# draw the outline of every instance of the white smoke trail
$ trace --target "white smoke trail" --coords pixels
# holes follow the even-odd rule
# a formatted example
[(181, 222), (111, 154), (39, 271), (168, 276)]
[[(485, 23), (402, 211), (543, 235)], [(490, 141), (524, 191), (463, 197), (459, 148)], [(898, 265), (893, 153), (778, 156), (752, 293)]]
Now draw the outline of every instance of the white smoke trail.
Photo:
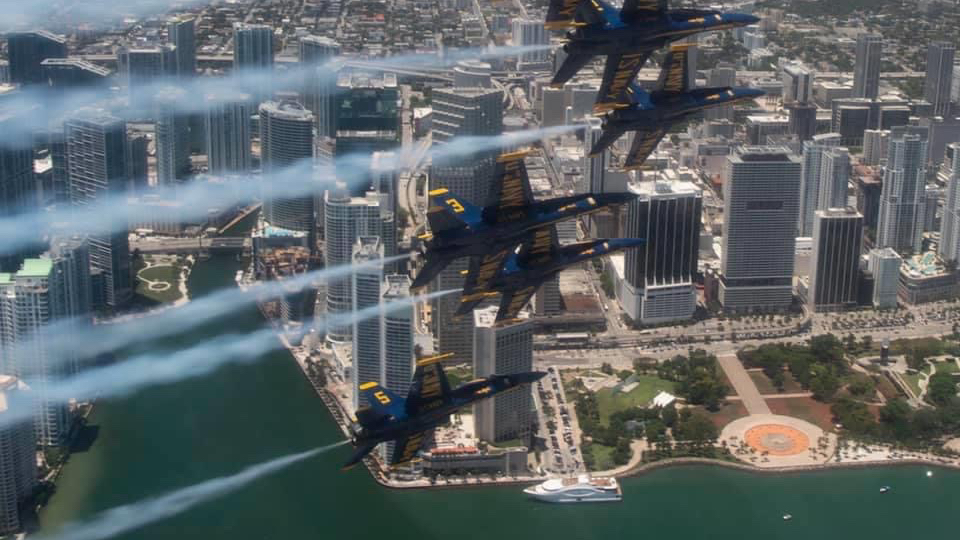
[[(102, 354), (112, 352), (145, 340), (154, 340), (183, 332), (229, 314), (242, 306), (251, 304), (259, 299), (277, 297), (294, 293), (319, 281), (346, 277), (359, 270), (381, 266), (405, 258), (403, 255), (355, 264), (347, 264), (322, 269), (280, 280), (261, 283), (242, 291), (231, 288), (225, 288), (195, 299), (179, 307), (166, 309), (156, 313), (118, 323), (83, 327), (74, 319), (59, 321), (43, 329), (42, 341), (45, 353), (45, 368), (78, 359), (93, 359)], [(28, 357), (34, 346), (26, 343), (20, 351), (15, 344), (10, 357)], [(28, 365), (26, 370), (20, 370), (25, 378), (31, 375)]]
[[(222, 208), (244, 203), (259, 195), (262, 184), (269, 184), (273, 197), (294, 197), (314, 194), (333, 187), (336, 178), (354, 181), (366, 170), (361, 167), (370, 157), (353, 154), (336, 159), (334, 165), (316, 167), (311, 161), (303, 161), (278, 171), (264, 175), (239, 177), (229, 182), (205, 182), (195, 181), (179, 186), (163, 186), (144, 192), (164, 200), (176, 200), (182, 203), (174, 210), (177, 220), (203, 219), (213, 205)], [(0, 237), (5, 239), (0, 246), (0, 254), (13, 252), (35, 243), (42, 232), (49, 234), (75, 234), (79, 232), (95, 232), (102, 234), (127, 230), (142, 217), (142, 211), (137, 205), (127, 204), (131, 194), (105, 195), (86, 206), (61, 206), (0, 218)], [(528, 143), (543, 138), (581, 129), (581, 125), (570, 125), (516, 132), (493, 136), (464, 137), (455, 139), (431, 150), (429, 155), (437, 162), (469, 156), (475, 153)], [(415, 149), (402, 147), (397, 150), (395, 162), (382, 164), (385, 170), (400, 169)]]
[(103, 28), (122, 23), (125, 18), (136, 18), (165, 13), (175, 9), (183, 10), (191, 7), (210, 3), (209, 0), (125, 0), (121, 2), (114, 0), (32, 0), (25, 2), (14, 0), (0, 0), (0, 32), (21, 31), (49, 25), (63, 26), (68, 24), (72, 26), (84, 25), (90, 28)]
[(343, 441), (300, 453), (288, 455), (251, 466), (233, 475), (214, 478), (188, 487), (169, 492), (160, 496), (113, 508), (97, 515), (85, 522), (67, 524), (59, 531), (51, 535), (41, 535), (44, 540), (100, 540), (110, 538), (174, 516), (204, 503), (244, 488), (259, 479), (326, 452), (349, 443), (349, 441)]
[[(0, 417), (0, 428), (28, 420), (34, 416), (37, 397), (48, 403), (65, 403), (71, 399), (83, 401), (98, 398), (113, 398), (127, 396), (147, 387), (172, 383), (209, 374), (226, 365), (252, 363), (268, 352), (281, 346), (274, 329), (264, 328), (251, 333), (222, 335), (194, 346), (174, 352), (145, 353), (112, 365), (84, 370), (72, 377), (58, 380), (47, 380), (35, 385), (30, 377), (23, 381), (35, 387), (34, 394), (11, 399), (5, 412)], [(346, 326), (384, 313), (388, 313), (459, 291), (446, 290), (369, 307), (319, 321), (316, 326), (319, 332), (333, 325)]]

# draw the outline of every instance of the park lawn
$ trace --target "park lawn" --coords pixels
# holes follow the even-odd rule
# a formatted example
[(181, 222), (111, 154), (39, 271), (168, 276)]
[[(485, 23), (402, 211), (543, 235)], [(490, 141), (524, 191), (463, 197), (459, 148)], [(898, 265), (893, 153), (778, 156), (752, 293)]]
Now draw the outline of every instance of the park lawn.
[(181, 265), (173, 265), (171, 266), (159, 266), (145, 269), (138, 273), (138, 276), (154, 281), (161, 281), (171, 284), (168, 289), (161, 291), (154, 291), (149, 289), (147, 283), (139, 279), (137, 281), (136, 294), (157, 302), (164, 303), (173, 302), (181, 298), (181, 296), (178, 285)]
[(789, 416), (801, 419), (814, 424), (827, 431), (833, 431), (833, 415), (830, 409), (830, 405), (805, 397), (793, 398), (769, 399), (765, 401), (773, 414)]
[(621, 393), (614, 394), (612, 388), (604, 388), (597, 391), (596, 396), (601, 424), (608, 425), (610, 415), (618, 411), (636, 407), (646, 407), (652, 398), (661, 391), (674, 392), (675, 383), (654, 376), (644, 375), (638, 375), (635, 380), (639, 385), (628, 393)]
[(594, 464), (591, 470), (596, 471), (602, 471), (611, 469), (615, 466), (613, 460), (612, 455), (615, 449), (611, 446), (600, 445), (596, 443), (592, 443), (588, 447), (593, 459)]
[(751, 370), (747, 373), (753, 381), (761, 395), (780, 393), (779, 392), (766, 374), (761, 371), (755, 371)]
[(908, 385), (917, 397), (920, 397), (921, 393), (921, 390), (919, 386), (919, 381), (921, 377), (920, 373), (915, 372), (913, 373), (908, 373), (900, 375), (902, 378)]
[(945, 373), (950, 374), (957, 373), (960, 369), (957, 365), (955, 361), (949, 360), (950, 361), (937, 362), (935, 365), (936, 373)]
[(888, 400), (903, 396), (902, 392), (884, 375), (879, 375), (873, 378), (876, 383), (877, 388), (886, 399)]
[(743, 404), (740, 400), (727, 400), (723, 404), (718, 411), (711, 411), (702, 406), (694, 406), (689, 408), (694, 411), (698, 411), (708, 416), (717, 428), (721, 429), (728, 424), (737, 419), (748, 416), (748, 412)]

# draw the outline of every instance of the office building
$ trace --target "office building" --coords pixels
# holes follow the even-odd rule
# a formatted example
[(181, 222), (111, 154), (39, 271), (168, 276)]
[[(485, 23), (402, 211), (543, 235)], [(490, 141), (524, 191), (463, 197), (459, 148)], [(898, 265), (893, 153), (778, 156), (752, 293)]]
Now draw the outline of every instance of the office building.
[(178, 103), (187, 98), (184, 91), (172, 87), (165, 87), (156, 95), (155, 138), (156, 146), (157, 184), (161, 186), (173, 186), (186, 180), (191, 174), (189, 116), (179, 110)]
[(874, 281), (874, 288), (872, 298), (872, 302), (875, 309), (888, 309), (897, 307), (900, 276), (900, 269), (903, 260), (892, 248), (882, 248), (869, 251), (868, 268), (873, 275)]
[[(273, 39), (273, 30), (270, 26), (259, 24), (252, 24), (236, 22), (233, 26), (233, 70), (238, 71), (246, 70), (250, 71), (257, 70), (272, 71), (274, 62)], [(262, 77), (260, 83), (246, 91), (251, 92), (257, 102), (269, 99), (272, 93), (272, 85), (269, 77)]]
[(454, 78), (453, 87), (475, 88), (473, 87), (487, 88), (491, 88), (492, 84), (491, 73), (492, 67), (490, 63), (479, 60), (461, 60), (453, 67), (453, 74)]
[[(70, 200), (73, 205), (83, 206), (95, 203), (99, 199), (121, 193), (128, 188), (127, 139), (125, 122), (100, 110), (85, 110), (65, 122), (66, 157)], [(110, 309), (121, 309), (131, 300), (133, 289), (128, 234), (126, 230), (105, 231), (92, 229), (90, 239), (90, 259), (91, 273), (97, 275), (102, 287), (95, 291), (95, 297), (102, 300), (102, 307)]]
[(882, 164), (886, 159), (886, 154), (889, 144), (889, 130), (866, 130), (864, 133), (862, 165), (877, 166)]
[(795, 103), (786, 107), (788, 111), (788, 128), (787, 133), (796, 135), (800, 142), (809, 141), (816, 133), (817, 129), (816, 106), (808, 103), (804, 104), (799, 103)]
[(795, 104), (804, 105), (813, 102), (813, 86), (814, 74), (807, 68), (803, 65), (798, 63), (789, 63), (783, 68), (782, 77), (783, 90), (782, 95), (784, 105), (790, 105)]
[(56, 319), (70, 319), (73, 324), (84, 325), (92, 322), (92, 284), (90, 266), (90, 243), (86, 236), (74, 236), (70, 237), (55, 237), (51, 240), (49, 250), (41, 256), (52, 261), (54, 278), (51, 288), (53, 315)]
[[(381, 334), (381, 316), (374, 316), (353, 322), (352, 334), (353, 346), (353, 379), (354, 387), (353, 400), (354, 410), (370, 405), (359, 390), (359, 386), (369, 382), (383, 383), (384, 379), (380, 340)], [(381, 289), (383, 281), (383, 269), (379, 264), (360, 265), (383, 258), (383, 248), (379, 238), (375, 236), (362, 236), (357, 238), (352, 249), (352, 261), (356, 268), (351, 277), (352, 299), (354, 310), (368, 312), (381, 304)]]
[(594, 117), (588, 117), (584, 136), (583, 169), (583, 174), (588, 193), (604, 193), (605, 189), (604, 182), (609, 152), (604, 151), (593, 157), (590, 156), (590, 151), (603, 134), (602, 119)]
[[(324, 252), (326, 268), (352, 263), (353, 248), (358, 238), (368, 236), (381, 236), (382, 223), (379, 202), (376, 193), (370, 192), (364, 197), (352, 197), (343, 189), (331, 189), (324, 194), (324, 231), (325, 235)], [(353, 298), (351, 277), (344, 278), (331, 278), (327, 283), (326, 310), (329, 317), (343, 316), (352, 310)], [(351, 325), (331, 324), (327, 330), (327, 339), (337, 342), (350, 342), (352, 338), (352, 329)]]
[(522, 53), (518, 56), (517, 67), (518, 71), (523, 71), (529, 69), (549, 69), (549, 37), (542, 20), (522, 19), (518, 18), (513, 20), (512, 33), (513, 46), (530, 47), (542, 46), (541, 50), (532, 50)]
[(953, 78), (955, 47), (952, 43), (944, 42), (934, 42), (929, 45), (927, 56), (926, 74), (924, 85), (924, 99), (933, 106), (932, 116), (946, 117), (950, 112), (951, 87)]
[(37, 470), (36, 441), (33, 423), (29, 420), (7, 420), (11, 414), (11, 408), (31, 401), (30, 388), (16, 377), (9, 375), (0, 375), (0, 434), (0, 511), (0, 535), (13, 535), (22, 529), (20, 509), (32, 494), (37, 482)]
[(819, 204), (823, 174), (823, 159), (824, 153), (839, 146), (841, 141), (839, 133), (816, 135), (812, 140), (803, 143), (800, 206), (799, 212), (800, 220), (798, 224), (798, 236), (807, 237), (812, 236), (814, 212), (820, 208)]
[[(474, 376), (479, 378), (495, 374), (507, 375), (531, 371), (533, 364), (533, 326), (525, 312), (521, 312), (518, 322), (496, 325), (495, 320), (498, 308), (492, 306), (473, 311), (474, 333)], [(525, 384), (519, 388), (479, 402), (474, 405), (475, 436), (490, 443), (527, 438), (535, 419), (531, 386)]]
[(129, 189), (140, 192), (148, 188), (148, 148), (150, 141), (147, 133), (128, 130), (128, 135), (126, 148), (127, 152), (126, 158), (127, 178)]
[(42, 83), (54, 88), (70, 88), (101, 85), (106, 83), (111, 73), (109, 69), (99, 66), (78, 58), (49, 58), (42, 61), (40, 67)]
[[(503, 117), (502, 92), (496, 89), (476, 88), (434, 89), (432, 96), (433, 119), (432, 123), (434, 152), (442, 155), (443, 147), (458, 136), (493, 136), (503, 133)], [(431, 165), (429, 190), (446, 188), (472, 204), (486, 206), (491, 200), (491, 188), (497, 150), (485, 150), (469, 155), (462, 155), (452, 159), (434, 159)], [(453, 315), (460, 303), (460, 294), (451, 294), (433, 300), (433, 318), (439, 351), (455, 353), (450, 362), (469, 362), (473, 353), (472, 317), (463, 317), (455, 321)], [(463, 288), (464, 280), (461, 271), (467, 269), (467, 259), (456, 260), (440, 273), (432, 285), (433, 291)]]
[[(391, 274), (386, 276), (381, 289), (381, 310), (379, 343), (381, 347), (380, 357), (383, 361), (383, 373), (381, 379), (383, 386), (397, 395), (406, 396), (413, 378), (414, 360), (415, 308), (412, 302), (403, 304), (410, 299), (410, 279), (407, 275)], [(384, 460), (392, 456), (395, 443), (391, 441), (383, 445), (382, 449)]]
[[(261, 103), (259, 110), (259, 121), (261, 152), (261, 166), (264, 176), (262, 180), (263, 216), (271, 225), (294, 231), (312, 232), (314, 228), (314, 195), (309, 193), (296, 197), (283, 197), (273, 195), (283, 188), (291, 187), (290, 175), (283, 172), (295, 166), (303, 172), (297, 175), (301, 177), (308, 175), (312, 169), (313, 150), (314, 146), (312, 113), (301, 105), (292, 101), (269, 102)], [(348, 263), (348, 252), (344, 261)]]
[(66, 41), (63, 37), (44, 31), (32, 31), (28, 32), (12, 33), (7, 36), (7, 55), (9, 62), (9, 82), (22, 85), (37, 84), (43, 83), (41, 68), (41, 63), (48, 58), (64, 58), (68, 56)]
[(821, 176), (817, 210), (827, 210), (833, 208), (846, 208), (847, 202), (851, 163), (848, 149), (840, 147), (838, 148), (830, 148), (823, 152), (821, 160)]
[[(40, 200), (34, 175), (33, 150), (30, 144), (16, 144), (12, 141), (0, 142), (0, 215), (10, 215), (34, 209), (40, 204)], [(26, 120), (23, 112), (7, 109), (0, 111), (0, 132), (10, 133)], [(7, 268), (9, 272), (16, 268)]]
[[(733, 87), (736, 83), (736, 71), (735, 67), (729, 64), (721, 63), (711, 70), (708, 79), (708, 86), (713, 87)], [(703, 111), (704, 117), (707, 121), (726, 119), (727, 120), (734, 120), (734, 109), (732, 105), (726, 105), (722, 106), (709, 108)]]
[(877, 247), (890, 247), (901, 253), (912, 253), (920, 250), (924, 222), (927, 143), (925, 132), (917, 129), (902, 128), (891, 131), (887, 163), (885, 168), (878, 221), (877, 240)]
[(661, 182), (657, 181), (629, 185), (630, 192), (639, 196), (627, 205), (624, 237), (645, 239), (643, 246), (625, 251), (624, 281), (626, 290), (621, 301), (624, 309), (633, 321), (644, 324), (654, 324), (689, 319), (696, 309), (696, 292), (694, 284), (697, 271), (698, 250), (701, 225), (702, 196), (700, 190), (690, 182)]
[(319, 137), (333, 137), (335, 121), (333, 117), (334, 99), (337, 88), (335, 70), (326, 63), (333, 60), (341, 54), (340, 44), (336, 41), (327, 37), (309, 35), (299, 39), (299, 57), (300, 66), (304, 71), (304, 79), (302, 93), (304, 105), (313, 113), (317, 127), (317, 133)]
[(792, 282), (794, 267), (796, 228), (799, 211), (799, 199), (802, 161), (783, 147), (747, 147), (727, 157), (724, 182), (724, 214), (725, 224), (722, 244), (721, 281), (719, 288), (719, 300), (725, 311), (764, 311), (785, 309), (792, 303)]
[(566, 93), (564, 89), (546, 87), (541, 90), (541, 125), (544, 127), (551, 127), (563, 125), (565, 121), (564, 114), (565, 109)]
[(235, 95), (208, 95), (204, 127), (209, 172), (216, 175), (249, 172), (251, 167), (251, 118), (256, 110), (251, 96), (247, 94), (237, 94)]
[(854, 85), (852, 97), (874, 99), (878, 97), (883, 39), (881, 35), (864, 33), (857, 36), (854, 72)]
[(183, 77), (189, 77), (194, 75), (196, 71), (195, 19), (190, 17), (176, 17), (168, 22), (167, 26), (168, 36), (168, 41), (176, 47), (176, 70), (177, 74)]
[[(400, 144), (400, 116), (401, 102), (396, 75), (391, 73), (372, 74), (354, 71), (342, 71), (338, 77), (335, 101), (337, 174), (339, 179), (345, 182), (352, 195), (360, 196), (371, 188), (370, 159), (373, 152), (393, 150)], [(349, 160), (339, 160), (344, 156), (350, 156)]]
[(56, 313), (63, 309), (56, 305), (57, 295), (53, 293), (58, 286), (54, 282), (61, 278), (54, 273), (53, 262), (48, 259), (26, 259), (16, 274), (0, 274), (0, 313), (4, 314), (0, 326), (0, 345), (4, 353), (2, 370), (21, 379), (30, 379), (35, 401), (34, 430), (37, 443), (41, 445), (58, 445), (63, 443), (69, 430), (66, 402), (48, 398), (48, 386), (69, 373), (68, 363), (56, 357), (52, 357), (48, 348), (49, 338), (44, 335), (45, 328), (56, 319)]
[(948, 162), (945, 162), (942, 168), (946, 175), (946, 193), (944, 198), (938, 252), (943, 260), (956, 262), (960, 261), (960, 143), (951, 143), (946, 153), (949, 158)]
[(858, 275), (863, 227), (863, 217), (853, 209), (831, 208), (816, 211), (815, 215), (813, 237), (813, 248), (809, 286), (807, 294), (807, 304), (813, 312), (850, 309), (855, 306), (857, 299)]
[(153, 79), (177, 75), (177, 55), (176, 47), (170, 43), (160, 45), (137, 47), (124, 47), (118, 53), (118, 62), (121, 79), (128, 88), (131, 95), (142, 100), (153, 96), (137, 95), (138, 87), (147, 86)]

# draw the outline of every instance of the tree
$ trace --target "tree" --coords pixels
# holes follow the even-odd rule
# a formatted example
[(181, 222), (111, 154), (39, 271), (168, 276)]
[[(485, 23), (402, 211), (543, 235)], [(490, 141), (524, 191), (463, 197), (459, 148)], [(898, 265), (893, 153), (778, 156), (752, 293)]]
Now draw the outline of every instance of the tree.
[(604, 374), (611, 375), (614, 373), (614, 369), (610, 363), (604, 362), (602, 364), (600, 369)]
[(938, 406), (942, 406), (947, 404), (956, 398), (957, 394), (957, 387), (951, 375), (947, 373), (937, 373), (929, 378), (927, 395), (930, 401)]
[(843, 360), (843, 350), (841, 342), (835, 335), (830, 333), (811, 337), (809, 344), (810, 351), (816, 361), (825, 363), (838, 364)]
[(864, 435), (872, 434), (876, 431), (877, 425), (866, 405), (848, 398), (841, 398), (831, 406), (831, 412), (842, 425), (846, 429), (854, 433)]
[(861, 348), (864, 350), (868, 350), (872, 349), (872, 337), (869, 335), (864, 335), (861, 340)]
[(660, 416), (664, 424), (668, 427), (673, 427), (678, 417), (677, 411), (675, 407), (671, 404), (660, 411)]
[(718, 431), (714, 423), (703, 413), (698, 411), (692, 412), (688, 409), (684, 409), (679, 416), (677, 424), (673, 431), (675, 440), (688, 441), (700, 446), (713, 443), (719, 435)]
[(811, 367), (810, 388), (815, 400), (827, 402), (833, 398), (840, 386), (839, 380), (829, 367), (821, 365), (815, 365)]
[(875, 392), (875, 384), (873, 380), (866, 376), (863, 376), (850, 383), (848, 390), (855, 396), (862, 398), (868, 397)]
[(618, 441), (612, 454), (612, 458), (614, 465), (619, 466), (624, 465), (628, 463), (632, 454), (629, 440), (625, 438), (620, 438)]

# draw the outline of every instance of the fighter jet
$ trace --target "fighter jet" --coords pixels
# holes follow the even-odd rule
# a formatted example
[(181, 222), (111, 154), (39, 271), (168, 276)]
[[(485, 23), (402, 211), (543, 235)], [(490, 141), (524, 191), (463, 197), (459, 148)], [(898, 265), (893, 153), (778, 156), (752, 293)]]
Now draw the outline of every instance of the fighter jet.
[(496, 204), (481, 208), (471, 204), (463, 198), (444, 188), (430, 191), (431, 206), (428, 210), (427, 217), (431, 232), (420, 237), (425, 240), (423, 256), (425, 262), (412, 284), (412, 289), (426, 286), (444, 268), (454, 260), (463, 257), (476, 258), (517, 246), (528, 231), (564, 220), (592, 213), (613, 205), (626, 203), (637, 196), (629, 193), (584, 194), (534, 202), (524, 161), (527, 152), (515, 152), (501, 155), (497, 160), (495, 175)]
[(396, 441), (389, 465), (398, 465), (412, 460), (420, 449), (428, 432), (436, 427), (448, 423), (450, 414), (463, 407), (536, 381), (545, 376), (546, 372), (528, 372), (506, 375), (494, 375), (469, 381), (452, 390), (440, 362), (453, 353), (420, 359), (417, 363), (412, 384), (405, 399), (374, 382), (367, 382), (359, 386), (359, 391), (370, 405), (357, 410), (356, 421), (352, 427), (355, 451), (343, 469), (349, 468), (357, 464), (381, 442)]
[(592, 59), (599, 55), (607, 55), (603, 79), (595, 106), (597, 112), (610, 109), (620, 93), (626, 89), (652, 52), (673, 42), (701, 32), (728, 29), (757, 23), (760, 19), (750, 15), (698, 9), (667, 9), (667, 0), (624, 0), (622, 9), (618, 10), (602, 0), (550, 0), (545, 26), (551, 29), (574, 28), (566, 34), (567, 42), (563, 47), (566, 56), (551, 83), (556, 86), (561, 86), (570, 79)]
[[(455, 318), (469, 313), (480, 303), (489, 297), (501, 296), (496, 322), (500, 323), (515, 319), (541, 285), (565, 268), (577, 263), (621, 250), (641, 246), (645, 240), (629, 238), (602, 239), (559, 246), (555, 226), (550, 225), (528, 233), (527, 239), (514, 252), (488, 255), (489, 262), (485, 267), (483, 259), (468, 270), (464, 289)], [(506, 261), (500, 264), (495, 262), (501, 254)]]
[(606, 113), (603, 122), (603, 133), (591, 150), (591, 156), (595, 156), (606, 149), (626, 131), (635, 131), (634, 139), (624, 164), (624, 169), (636, 169), (641, 167), (647, 158), (667, 132), (670, 125), (706, 108), (754, 99), (765, 94), (761, 90), (746, 88), (723, 87), (701, 88), (689, 88), (686, 76), (688, 59), (688, 46), (679, 45), (672, 48), (665, 58), (656, 90), (651, 93), (632, 83), (618, 97), (613, 110)]

